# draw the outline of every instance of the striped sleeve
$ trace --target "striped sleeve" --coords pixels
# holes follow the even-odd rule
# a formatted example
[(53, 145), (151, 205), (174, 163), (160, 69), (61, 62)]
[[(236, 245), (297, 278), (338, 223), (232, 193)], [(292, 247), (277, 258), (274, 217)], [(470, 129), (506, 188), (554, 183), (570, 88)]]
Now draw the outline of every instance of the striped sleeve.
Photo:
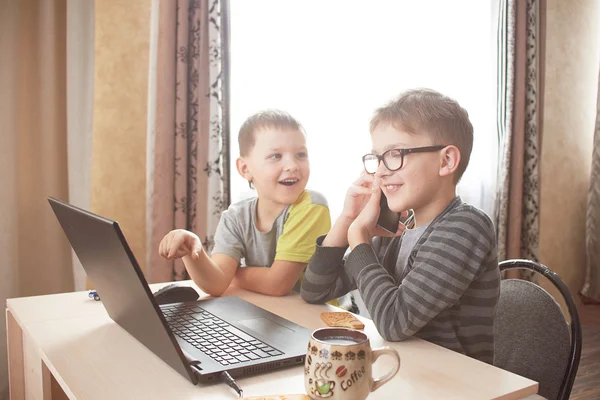
[(483, 271), (492, 251), (495, 250), (495, 235), (492, 223), (486, 216), (466, 210), (449, 214), (443, 221), (439, 221), (423, 243), (414, 258), (412, 268), (399, 285), (378, 261), (372, 246), (365, 244), (358, 245), (348, 256), (345, 269), (356, 282), (370, 315), (383, 338), (389, 341), (397, 341), (405, 339), (413, 335), (435, 318), (440, 312), (456, 304), (474, 281)]
[(302, 282), (301, 289), (301, 296), (303, 300), (309, 303), (323, 303), (342, 296), (352, 290), (356, 289), (355, 283), (345, 270), (344, 265), (344, 257), (347, 247), (323, 247), (322, 244), (325, 234), (317, 239), (316, 248), (315, 252), (309, 263)]

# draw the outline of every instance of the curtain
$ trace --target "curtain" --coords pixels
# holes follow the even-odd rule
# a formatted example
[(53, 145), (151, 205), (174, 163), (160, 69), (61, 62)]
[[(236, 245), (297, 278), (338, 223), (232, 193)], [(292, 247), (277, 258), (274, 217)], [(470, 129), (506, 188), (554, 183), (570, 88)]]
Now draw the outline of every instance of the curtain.
[[(4, 305), (6, 298), (73, 291), (73, 273), (70, 247), (46, 199), (47, 195), (67, 200), (69, 192), (67, 146), (67, 124), (67, 0), (21, 0), (0, 2), (0, 56), (2, 60), (0, 71), (0, 180), (0, 252), (2, 259), (0, 266), (0, 300)], [(0, 398), (8, 398), (8, 387), (5, 328), (0, 331)], [(0, 326), (5, 327), (5, 312), (0, 315)]]
[(591, 172), (587, 206), (586, 223), (586, 276), (584, 285), (581, 293), (585, 303), (595, 303), (600, 304), (600, 81), (599, 79), (597, 109), (597, 113), (593, 143)]
[[(543, 104), (543, 81), (544, 37), (545, 2), (538, 0), (500, 0), (498, 35), (498, 111), (497, 115), (499, 155), (498, 184), (494, 210), (498, 244), (498, 254), (499, 260), (519, 258), (538, 261), (539, 229), (539, 199), (540, 177), (539, 164), (541, 144), (541, 127)], [(514, 271), (526, 279), (532, 279), (532, 274), (527, 272)]]
[(228, 13), (227, 2), (223, 0), (193, 0), (163, 1), (154, 0), (153, 5), (151, 35), (148, 129), (147, 174), (147, 276), (150, 282), (157, 282), (188, 279), (181, 260), (169, 261), (158, 257), (158, 246), (162, 237), (172, 229), (186, 229), (197, 233), (208, 252), (212, 248), (214, 233), (222, 210), (230, 204), (229, 183), (228, 70)]

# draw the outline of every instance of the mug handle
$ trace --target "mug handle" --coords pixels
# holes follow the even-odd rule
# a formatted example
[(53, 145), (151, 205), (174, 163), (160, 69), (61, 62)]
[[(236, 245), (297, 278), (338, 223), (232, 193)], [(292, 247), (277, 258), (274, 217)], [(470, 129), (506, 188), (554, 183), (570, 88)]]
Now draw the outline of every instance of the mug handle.
[(400, 356), (397, 351), (391, 348), (387, 347), (383, 347), (372, 350), (372, 364), (382, 355), (386, 354), (392, 356), (395, 360), (395, 364), (390, 372), (380, 378), (375, 379), (371, 377), (371, 387), (370, 391), (373, 392), (386, 383), (396, 375), (399, 370), (401, 362)]

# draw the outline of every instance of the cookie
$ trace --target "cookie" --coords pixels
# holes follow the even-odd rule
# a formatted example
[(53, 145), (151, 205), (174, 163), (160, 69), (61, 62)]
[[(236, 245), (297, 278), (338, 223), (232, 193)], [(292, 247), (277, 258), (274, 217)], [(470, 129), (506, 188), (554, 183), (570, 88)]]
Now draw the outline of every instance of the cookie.
[(335, 327), (343, 327), (355, 329), (364, 329), (364, 324), (350, 313), (346, 312), (323, 312), (320, 316), (321, 318), (327, 325)]

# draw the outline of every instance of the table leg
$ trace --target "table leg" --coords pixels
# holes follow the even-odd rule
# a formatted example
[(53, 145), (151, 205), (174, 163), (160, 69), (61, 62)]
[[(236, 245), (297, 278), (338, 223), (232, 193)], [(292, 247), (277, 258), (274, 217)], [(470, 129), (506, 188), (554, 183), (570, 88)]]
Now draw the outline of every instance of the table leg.
[(42, 359), (41, 364), (42, 371), (43, 391), (43, 400), (69, 400), (68, 396), (65, 393), (49, 369), (44, 361)]
[(25, 400), (25, 381), (23, 349), (23, 337), (21, 328), (8, 309), (6, 311), (7, 335), (7, 342), (9, 373), (9, 392), (11, 400)]

